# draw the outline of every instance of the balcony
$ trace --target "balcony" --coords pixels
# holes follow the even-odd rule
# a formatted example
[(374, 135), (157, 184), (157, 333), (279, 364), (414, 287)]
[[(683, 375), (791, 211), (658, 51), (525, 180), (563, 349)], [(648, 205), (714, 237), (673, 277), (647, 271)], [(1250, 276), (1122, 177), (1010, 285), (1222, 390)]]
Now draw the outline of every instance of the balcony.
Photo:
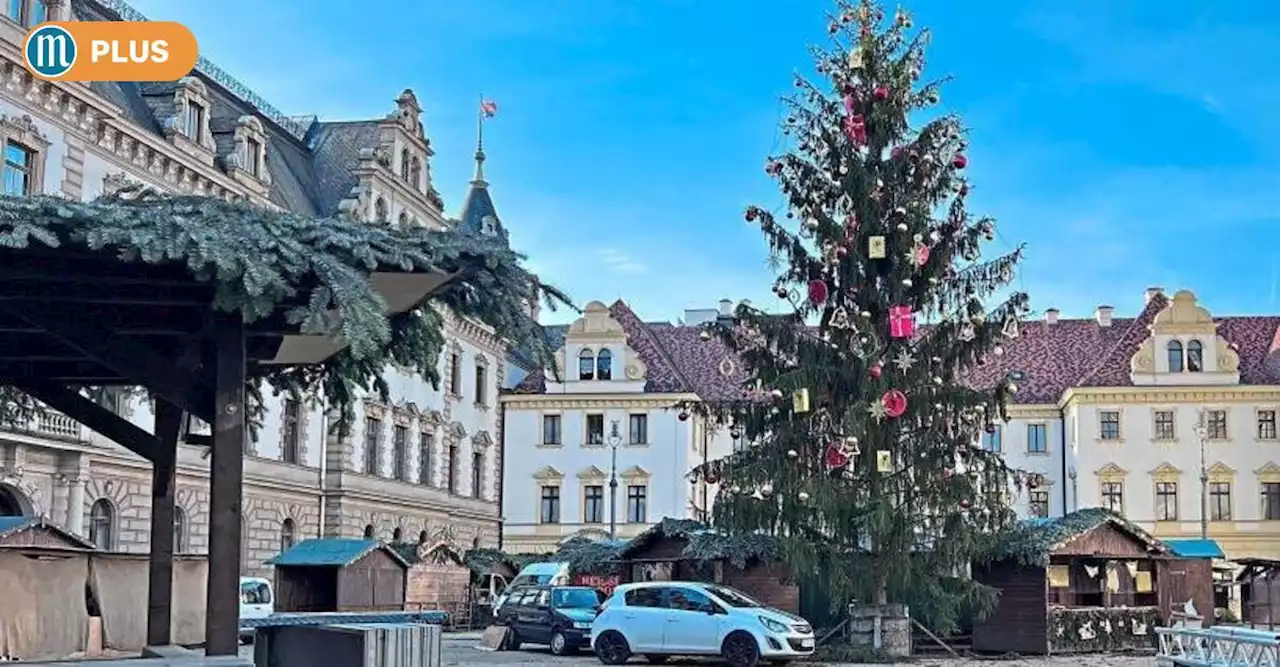
[(69, 417), (58, 412), (50, 410), (42, 410), (26, 421), (0, 426), (0, 430), (70, 442), (89, 442), (88, 431), (80, 423)]

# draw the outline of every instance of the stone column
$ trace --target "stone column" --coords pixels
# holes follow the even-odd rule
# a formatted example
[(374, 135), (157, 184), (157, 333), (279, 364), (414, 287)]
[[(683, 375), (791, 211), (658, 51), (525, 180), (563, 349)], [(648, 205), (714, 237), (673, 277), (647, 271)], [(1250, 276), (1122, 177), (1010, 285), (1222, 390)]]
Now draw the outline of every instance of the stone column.
[(67, 484), (69, 488), (68, 499), (67, 515), (65, 524), (68, 530), (74, 534), (85, 536), (84, 525), (85, 477), (78, 475), (68, 477)]
[(44, 0), (47, 11), (49, 21), (54, 22), (73, 20), (69, 10), (69, 0)]

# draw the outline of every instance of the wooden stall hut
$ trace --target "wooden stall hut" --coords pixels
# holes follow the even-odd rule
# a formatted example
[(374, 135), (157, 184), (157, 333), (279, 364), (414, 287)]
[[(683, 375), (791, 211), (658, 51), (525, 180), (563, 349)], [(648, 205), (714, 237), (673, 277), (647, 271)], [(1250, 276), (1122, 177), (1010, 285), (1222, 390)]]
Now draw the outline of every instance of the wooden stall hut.
[[(1186, 559), (1203, 559), (1209, 561), (1211, 565), (1213, 592), (1213, 609), (1196, 609), (1197, 616), (1219, 619), (1230, 613), (1233, 594), (1238, 587), (1235, 578), (1236, 567), (1226, 561), (1226, 554), (1215, 540), (1196, 538), (1192, 539), (1164, 539), (1165, 544), (1170, 547), (1176, 557)], [(1174, 620), (1181, 620), (1176, 608), (1173, 613)]]
[(1174, 609), (1181, 609), (1189, 599), (1199, 610), (1212, 610), (1212, 562), (1202, 558), (1179, 559), (1168, 546), (1111, 511), (1090, 507), (1059, 517), (1027, 520), (1010, 529), (973, 569), (974, 580), (1001, 591), (995, 612), (974, 624), (973, 649), (981, 652), (1037, 654), (1079, 653), (1154, 647), (1154, 627), (1169, 620)]
[(472, 572), (464, 563), (463, 558), (448, 542), (424, 543), (409, 543), (401, 542), (388, 545), (408, 564), (404, 602), (406, 610), (438, 610), (447, 612), (450, 625), (455, 629), (468, 629), (472, 626), (473, 606), (477, 600), (473, 589)]
[(1280, 625), (1280, 560), (1257, 558), (1241, 558), (1234, 561), (1241, 569), (1235, 580), (1240, 587), (1241, 623), (1251, 627), (1272, 630)]
[(275, 567), (276, 612), (347, 612), (403, 610), (405, 606), (406, 580), (410, 565), (394, 550), (375, 540), (339, 538), (318, 538), (302, 541), (268, 562)]
[(732, 537), (708, 528), (699, 521), (665, 518), (649, 529), (633, 538), (618, 554), (623, 582), (658, 581), (701, 581), (722, 584), (745, 592), (763, 604), (793, 613), (799, 612), (799, 588), (789, 567), (780, 562), (777, 540), (765, 535)]
[(100, 614), (86, 605), (86, 591), (90, 574), (90, 555), (96, 550), (93, 544), (57, 526), (32, 517), (0, 517), (0, 601), (0, 661), (62, 659), (102, 643)]

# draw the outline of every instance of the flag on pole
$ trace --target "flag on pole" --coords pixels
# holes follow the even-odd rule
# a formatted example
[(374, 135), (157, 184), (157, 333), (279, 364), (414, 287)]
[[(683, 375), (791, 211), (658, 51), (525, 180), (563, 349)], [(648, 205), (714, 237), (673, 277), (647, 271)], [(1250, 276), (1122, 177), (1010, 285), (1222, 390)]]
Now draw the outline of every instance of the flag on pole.
[(480, 111), (483, 118), (491, 118), (495, 116), (498, 110), (496, 102), (489, 100), (483, 100), (480, 107)]

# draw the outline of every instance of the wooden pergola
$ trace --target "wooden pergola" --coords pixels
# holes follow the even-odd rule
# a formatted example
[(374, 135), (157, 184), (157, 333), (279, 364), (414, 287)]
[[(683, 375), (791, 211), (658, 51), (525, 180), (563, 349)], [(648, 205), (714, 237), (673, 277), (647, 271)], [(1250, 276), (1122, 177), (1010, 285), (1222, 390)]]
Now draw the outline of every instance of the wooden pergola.
[[(147, 637), (148, 645), (170, 644), (176, 451), (188, 414), (212, 425), (211, 454), (206, 642), (208, 656), (237, 654), (238, 627), (243, 457), (246, 440), (246, 379), (258, 365), (319, 363), (342, 349), (342, 342), (330, 336), (303, 335), (284, 313), (292, 305), (305, 304), (310, 286), (299, 285), (297, 303), (281, 303), (276, 314), (247, 323), (242, 311), (215, 309), (216, 278), (199, 279), (182, 263), (154, 263), (122, 258), (119, 249), (95, 251), (69, 243), (56, 247), (33, 243), (24, 248), (0, 248), (0, 383), (17, 388), (153, 463)], [(391, 312), (411, 309), (451, 278), (447, 272), (400, 272), (403, 268), (389, 268), (388, 273), (370, 273), (370, 279)], [(84, 396), (82, 387), (144, 387), (156, 398), (154, 430), (150, 433)]]

